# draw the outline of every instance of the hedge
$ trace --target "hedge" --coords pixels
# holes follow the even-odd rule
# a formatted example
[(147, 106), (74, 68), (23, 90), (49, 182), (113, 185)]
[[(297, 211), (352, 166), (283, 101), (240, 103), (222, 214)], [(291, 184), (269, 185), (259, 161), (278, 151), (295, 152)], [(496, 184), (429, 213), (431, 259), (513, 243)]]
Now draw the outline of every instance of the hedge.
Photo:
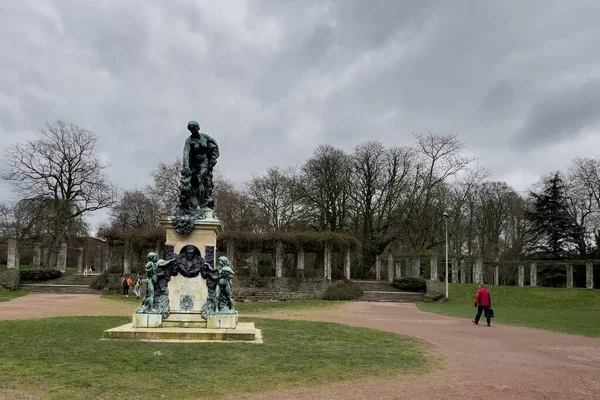
[(413, 292), (419, 292), (424, 293), (427, 291), (427, 287), (426, 280), (421, 278), (412, 278), (407, 277), (401, 278), (396, 279), (392, 282), (392, 286), (402, 291)]
[(45, 281), (60, 278), (62, 274), (61, 272), (55, 269), (41, 269), (37, 270), (20, 270), (20, 276), (21, 280), (30, 281)]
[(340, 301), (341, 300), (356, 300), (363, 296), (364, 292), (360, 285), (356, 283), (349, 280), (344, 279), (344, 280), (335, 282), (327, 288), (323, 296), (323, 299), (328, 300)]

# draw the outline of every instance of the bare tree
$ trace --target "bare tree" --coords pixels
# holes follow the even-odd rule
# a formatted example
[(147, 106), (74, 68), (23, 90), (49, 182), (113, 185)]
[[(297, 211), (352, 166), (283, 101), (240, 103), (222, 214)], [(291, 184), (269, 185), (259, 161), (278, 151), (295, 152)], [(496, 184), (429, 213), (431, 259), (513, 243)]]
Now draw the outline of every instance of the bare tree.
[(288, 230), (293, 228), (295, 220), (297, 219), (299, 210), (299, 205), (297, 197), (295, 193), (296, 187), (293, 175), (284, 171), (277, 167), (272, 167), (267, 169), (266, 173), (262, 175), (254, 177), (248, 184), (248, 194), (260, 217), (261, 224), (265, 230)]
[(107, 165), (101, 162), (95, 151), (97, 136), (91, 132), (69, 123), (59, 120), (52, 125), (47, 124), (46, 128), (41, 130), (42, 139), (13, 144), (5, 152), (5, 157), (8, 168), (1, 176), (12, 183), (21, 197), (26, 199), (41, 198), (51, 200), (46, 214), (48, 218), (52, 218), (51, 225), (53, 241), (66, 239), (73, 234), (73, 229), (86, 214), (111, 206), (115, 200), (115, 190), (104, 173)]
[(152, 181), (153, 179), (152, 189), (147, 189), (147, 191), (151, 191), (160, 203), (160, 213), (164, 215), (169, 215), (174, 209), (178, 202), (180, 191), (180, 177), (182, 165), (182, 159), (179, 157), (168, 163), (161, 162), (156, 165), (151, 173)]
[(465, 171), (474, 160), (462, 155), (463, 144), (459, 140), (456, 134), (441, 135), (432, 133), (426, 135), (416, 134), (418, 162), (412, 180), (411, 186), (405, 206), (405, 240), (412, 249), (419, 250), (428, 249), (442, 244), (440, 234), (443, 224), (443, 212), (448, 210), (451, 198), (449, 189), (447, 185), (449, 179), (457, 176), (460, 172)]
[(398, 225), (401, 221), (401, 212), (403, 196), (407, 189), (409, 178), (415, 157), (415, 149), (403, 147), (395, 147), (387, 149), (379, 142), (372, 141), (359, 144), (355, 149), (351, 159), (351, 178), (353, 189), (349, 192), (352, 199), (352, 210), (356, 210), (355, 229), (360, 235), (363, 245), (363, 265), (369, 269), (374, 263), (375, 257), (391, 244), (398, 240), (399, 234)]
[(234, 187), (233, 183), (223, 177), (219, 177), (218, 181), (215, 182), (214, 196), (215, 200), (215, 212), (227, 230), (233, 230), (253, 232), (257, 231), (258, 223), (255, 208), (251, 200), (249, 195), (245, 192)]
[(317, 230), (341, 231), (346, 230), (349, 223), (349, 206), (351, 185), (350, 176), (350, 168), (351, 162), (350, 157), (341, 150), (328, 145), (321, 145), (315, 151), (312, 157), (302, 166), (297, 182), (298, 193), (302, 202), (308, 225)]
[(126, 190), (112, 209), (111, 214), (110, 226), (117, 229), (140, 228), (151, 228), (156, 227), (160, 216), (160, 206), (157, 200), (145, 191), (137, 189)]

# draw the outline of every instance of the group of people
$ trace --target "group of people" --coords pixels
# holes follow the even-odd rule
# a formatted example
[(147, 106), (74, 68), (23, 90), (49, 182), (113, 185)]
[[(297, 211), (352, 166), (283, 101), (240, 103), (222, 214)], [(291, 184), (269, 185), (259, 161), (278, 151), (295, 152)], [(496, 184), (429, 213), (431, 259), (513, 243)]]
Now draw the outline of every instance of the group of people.
[(139, 272), (133, 281), (128, 275), (124, 275), (122, 279), (122, 283), (123, 291), (122, 290), (123, 297), (129, 297), (129, 290), (132, 285), (134, 286), (134, 292), (138, 300), (141, 296), (141, 288), (144, 282), (143, 276)]
[(93, 272), (93, 270), (91, 266), (85, 266), (83, 273), (84, 276), (87, 276), (92, 274)]

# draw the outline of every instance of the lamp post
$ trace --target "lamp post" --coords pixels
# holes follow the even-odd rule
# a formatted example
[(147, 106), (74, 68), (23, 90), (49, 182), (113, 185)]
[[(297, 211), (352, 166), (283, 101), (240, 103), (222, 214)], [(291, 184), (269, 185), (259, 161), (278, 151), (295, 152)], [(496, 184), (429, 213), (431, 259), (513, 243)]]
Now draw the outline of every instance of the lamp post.
[(445, 221), (445, 294), (446, 302), (448, 299), (448, 289), (449, 285), (448, 276), (448, 222), (449, 214), (447, 213), (443, 213), (443, 214)]

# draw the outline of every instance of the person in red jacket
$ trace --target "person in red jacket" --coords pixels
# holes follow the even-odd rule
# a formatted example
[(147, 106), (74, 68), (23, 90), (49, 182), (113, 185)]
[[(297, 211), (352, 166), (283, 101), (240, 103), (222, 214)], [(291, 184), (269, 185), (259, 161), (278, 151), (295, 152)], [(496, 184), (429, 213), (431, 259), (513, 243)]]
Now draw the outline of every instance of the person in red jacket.
[(491, 325), (491, 315), (490, 311), (491, 305), (491, 296), (489, 291), (485, 287), (482, 282), (476, 294), (475, 302), (475, 306), (479, 308), (475, 319), (471, 321), (477, 325), (479, 322), (482, 312), (484, 312), (487, 322), (487, 326), (490, 327)]

